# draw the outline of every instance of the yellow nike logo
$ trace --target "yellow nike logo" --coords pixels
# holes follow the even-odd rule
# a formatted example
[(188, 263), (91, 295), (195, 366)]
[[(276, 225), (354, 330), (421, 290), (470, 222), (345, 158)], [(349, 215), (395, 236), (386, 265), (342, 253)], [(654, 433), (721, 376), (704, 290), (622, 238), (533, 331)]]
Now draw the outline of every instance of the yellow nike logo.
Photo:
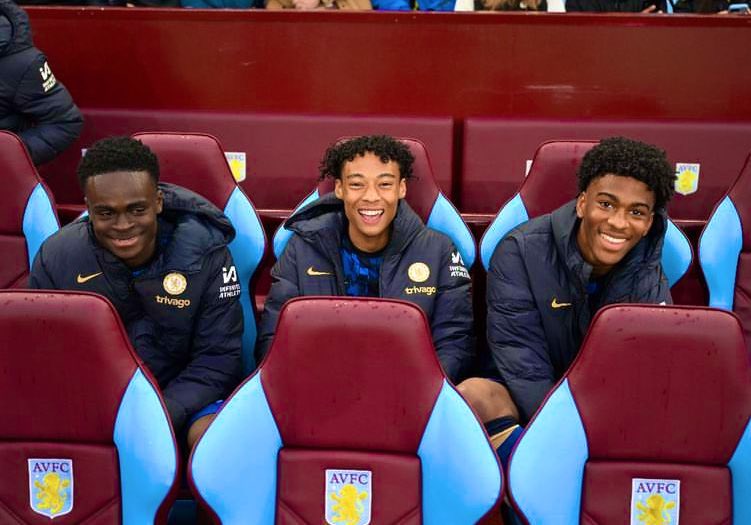
[(557, 298), (553, 298), (551, 305), (552, 308), (556, 309), (564, 307), (568, 307), (572, 305), (571, 303), (561, 303), (557, 302)]
[(325, 272), (314, 270), (313, 266), (311, 266), (306, 270), (307, 275), (312, 276), (317, 276), (332, 275), (332, 273), (330, 272)]
[(80, 274), (78, 274), (76, 278), (76, 282), (79, 284), (83, 284), (97, 277), (103, 273), (104, 272), (99, 272), (92, 274), (84, 276)]

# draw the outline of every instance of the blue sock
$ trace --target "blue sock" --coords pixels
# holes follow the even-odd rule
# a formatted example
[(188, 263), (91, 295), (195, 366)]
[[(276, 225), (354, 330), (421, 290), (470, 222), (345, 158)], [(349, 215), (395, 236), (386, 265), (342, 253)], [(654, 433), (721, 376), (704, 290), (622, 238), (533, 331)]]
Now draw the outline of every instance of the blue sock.
[(487, 422), (484, 425), (488, 434), (491, 438), (491, 440), (501, 433), (515, 427), (505, 439), (497, 446), (496, 451), (505, 471), (510, 454), (523, 429), (517, 424), (517, 420), (513, 417), (509, 416), (497, 418)]

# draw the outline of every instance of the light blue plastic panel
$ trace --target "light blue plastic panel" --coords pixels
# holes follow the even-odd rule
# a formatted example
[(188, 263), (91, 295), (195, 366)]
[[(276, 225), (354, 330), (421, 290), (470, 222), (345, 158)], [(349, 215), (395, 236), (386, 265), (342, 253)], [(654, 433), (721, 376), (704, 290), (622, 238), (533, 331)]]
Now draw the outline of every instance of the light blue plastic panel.
[(240, 388), (227, 402), (196, 446), (190, 465), (193, 482), (199, 493), (221, 520), (222, 525), (274, 525), (277, 484), (277, 457), (282, 444), (281, 437), (272, 414), (261, 383), (262, 369)]
[(49, 197), (42, 184), (38, 183), (30, 195), (24, 213), (22, 225), (24, 235), (26, 240), (29, 268), (31, 269), (34, 259), (43, 241), (59, 229), (59, 225), (57, 217)]
[(254, 350), (257, 332), (254, 309), (252, 303), (253, 299), (250, 288), (250, 280), (261, 261), (265, 248), (265, 237), (262, 225), (252, 205), (245, 195), (239, 188), (235, 188), (229, 198), (225, 207), (224, 212), (235, 228), (237, 234), (229, 246), (236, 269), (241, 289), (240, 300), (244, 314), (243, 348), (242, 352), (243, 368), (244, 375), (250, 374), (255, 368)]
[(119, 455), (123, 525), (153, 525), (157, 511), (175, 482), (177, 450), (166, 413), (153, 386), (138, 368), (134, 374), (123, 396), (116, 419), (113, 438)]
[(496, 217), (486, 231), (481, 241), (480, 248), (481, 260), (484, 268), (487, 272), (489, 266), (490, 260), (497, 246), (506, 234), (516, 227), (529, 219), (528, 213), (520, 195), (518, 192), (499, 212)]
[(531, 524), (540, 525), (579, 525), (584, 466), (588, 458), (588, 446), (582, 422), (569, 388), (568, 380), (564, 380), (554, 391), (520, 439), (510, 459), (508, 484), (509, 490), (520, 509)]
[(661, 263), (668, 282), (671, 287), (688, 271), (693, 259), (692, 250), (689, 241), (683, 232), (674, 224), (672, 220), (668, 219), (665, 237)]
[(439, 192), (427, 222), (427, 226), (448, 236), (453, 242), (460, 253), (467, 269), (473, 265), (476, 255), (475, 241), (468, 227), (455, 207), (447, 200), (443, 194)]
[(731, 471), (733, 498), (733, 525), (740, 525), (751, 524), (751, 420), (747, 425), (745, 430), (733, 455), (728, 465)]
[(709, 306), (732, 310), (734, 303), (734, 293), (738, 259), (742, 248), (742, 227), (739, 215), (731, 199), (726, 196), (710, 218), (701, 236), (699, 243), (699, 261), (709, 289)]
[[(292, 235), (291, 231), (285, 228), (283, 223), (274, 234), (273, 245), (274, 254), (277, 260), (279, 259), (285, 248), (287, 243)], [(294, 215), (299, 210), (315, 200), (319, 199), (319, 193), (317, 188), (305, 198), (293, 211), (290, 216)]]
[(500, 496), (502, 488), (502, 478), (496, 455), (479, 423), (465, 402), (445, 380), (424, 432), (418, 451), (422, 467), (423, 524), (428, 525), (472, 525), (491, 509)]

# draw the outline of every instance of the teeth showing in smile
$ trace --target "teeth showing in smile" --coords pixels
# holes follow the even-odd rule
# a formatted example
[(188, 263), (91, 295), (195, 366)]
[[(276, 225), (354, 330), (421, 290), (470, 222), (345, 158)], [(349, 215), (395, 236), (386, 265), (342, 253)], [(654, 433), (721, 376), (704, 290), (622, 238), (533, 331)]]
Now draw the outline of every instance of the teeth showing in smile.
[(359, 210), (359, 213), (367, 217), (374, 217), (379, 216), (383, 214), (383, 210)]
[(137, 240), (137, 236), (133, 236), (133, 237), (122, 239), (112, 239), (112, 243), (117, 246), (120, 247), (125, 247), (133, 245)]
[(608, 242), (614, 244), (622, 244), (626, 242), (626, 238), (619, 238), (613, 237), (607, 234), (602, 233), (601, 236)]

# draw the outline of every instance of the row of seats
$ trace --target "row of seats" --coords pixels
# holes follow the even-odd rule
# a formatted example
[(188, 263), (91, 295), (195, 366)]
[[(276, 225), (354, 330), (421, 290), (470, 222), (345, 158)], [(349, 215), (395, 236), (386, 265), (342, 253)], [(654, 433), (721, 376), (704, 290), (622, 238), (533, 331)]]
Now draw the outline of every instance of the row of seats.
[[(202, 134), (140, 133), (133, 136), (150, 146), (160, 159), (163, 180), (185, 186), (203, 195), (224, 211), (236, 227), (238, 234), (229, 247), (235, 260), (241, 282), (254, 283), (259, 276), (259, 265), (264, 258), (266, 240), (262, 224), (252, 204), (232, 175), (221, 146), (213, 137)], [(709, 305), (732, 310), (740, 315), (747, 330), (751, 330), (751, 228), (743, 228), (751, 219), (749, 207), (738, 204), (751, 197), (751, 155), (739, 177), (716, 208), (701, 237), (699, 259), (709, 287)], [(58, 228), (52, 198), (35, 172), (21, 143), (11, 133), (1, 133), (0, 150), (4, 171), (10, 173), (11, 191), (4, 192), (2, 207), (8, 213), (1, 242), (5, 244), (10, 257), (0, 270), (0, 287), (24, 287), (29, 266), (42, 240)], [(542, 144), (537, 150), (530, 171), (514, 197), (502, 207), (479, 243), (480, 259), (485, 270), (496, 245), (510, 229), (530, 218), (551, 211), (565, 202), (569, 194), (575, 194), (575, 179), (571, 175), (583, 156), (596, 143), (592, 141), (559, 141)], [(461, 216), (436, 184), (427, 150), (418, 140), (403, 139), (416, 158), (414, 169), (416, 177), (410, 184), (407, 200), (427, 225), (450, 236), (470, 268), (476, 259), (476, 243)], [(693, 265), (692, 247), (683, 233), (671, 222), (668, 229), (663, 257), (663, 266), (672, 287)], [(245, 286), (240, 299), (245, 312), (244, 356), (246, 372), (253, 370), (252, 350), (256, 335), (255, 319), (256, 305), (252, 286)], [(281, 228), (273, 238), (274, 256), (279, 257), (291, 232)], [(332, 181), (324, 180), (298, 207), (331, 190)]]
[[(442, 373), (433, 348), (427, 319), (417, 306), (402, 301), (358, 298), (296, 298), (284, 306), (271, 350), (259, 370), (236, 389), (193, 450), (187, 468), (191, 490), (208, 515), (221, 524), (323, 523), (346, 524), (459, 525), (501, 523), (499, 507), (505, 493), (525, 521), (537, 525), (572, 525), (580, 523), (660, 523), (745, 525), (751, 522), (751, 367), (738, 318), (719, 309), (630, 305), (606, 307), (596, 315), (577, 359), (543, 404), (523, 434), (510, 459), (507, 481), (479, 421)], [(139, 362), (115, 310), (107, 300), (91, 293), (0, 290), (0, 354), (0, 397), (3, 401), (0, 456), (5, 471), (0, 481), (0, 522), (36, 523), (40, 514), (65, 524), (163, 524), (176, 495), (180, 467), (178, 450), (156, 383)]]

